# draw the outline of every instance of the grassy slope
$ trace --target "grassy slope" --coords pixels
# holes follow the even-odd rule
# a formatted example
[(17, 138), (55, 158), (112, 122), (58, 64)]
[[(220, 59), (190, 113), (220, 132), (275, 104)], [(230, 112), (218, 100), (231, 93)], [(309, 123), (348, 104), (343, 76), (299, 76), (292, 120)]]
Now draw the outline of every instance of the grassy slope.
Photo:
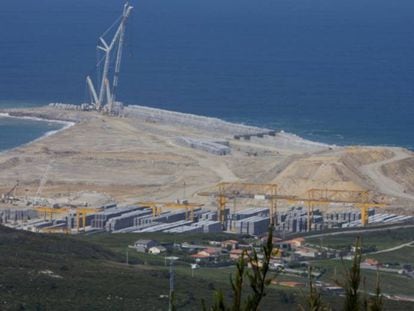
[[(106, 246), (112, 240), (113, 245), (117, 245), (112, 236), (106, 236), (110, 241), (100, 246), (94, 240), (106, 239), (103, 237), (89, 238), (37, 234), (0, 228), (0, 310), (165, 310), (169, 301), (160, 298), (161, 294), (168, 294), (168, 268), (161, 265), (124, 265), (125, 247), (111, 249)], [(228, 289), (229, 275), (233, 269), (198, 269), (193, 278), (188, 266), (178, 265), (176, 279), (177, 304), (180, 310), (200, 310), (202, 297), (210, 302), (216, 288)], [(282, 305), (287, 310), (296, 308), (297, 293), (277, 291), (272, 290), (265, 302), (268, 307), (275, 304)], [(41, 273), (45, 270), (50, 270), (62, 278), (57, 278)], [(117, 239), (124, 239), (127, 237), (120, 234)]]
[(399, 265), (409, 264), (413, 266), (414, 266), (414, 246), (407, 246), (400, 249), (394, 251), (383, 253), (371, 255), (369, 257), (377, 259), (379, 262), (384, 263), (395, 263), (397, 262), (401, 264)]
[[(130, 250), (130, 258), (138, 264), (128, 266), (124, 264), (126, 247), (137, 239), (150, 236), (132, 234), (122, 235), (67, 236), (45, 235), (10, 230), (0, 227), (0, 310), (165, 310), (168, 302), (165, 298), (160, 298), (160, 294), (168, 294), (168, 268), (164, 266), (162, 257), (138, 254)], [(178, 310), (200, 310), (200, 300), (203, 298), (210, 302), (215, 289), (227, 289), (226, 296), (230, 300), (229, 287), (229, 276), (232, 272), (233, 268), (203, 268), (195, 271), (193, 278), (187, 263), (179, 262), (176, 267), (176, 291)], [(268, 296), (264, 299), (263, 310), (297, 310), (297, 304), (303, 301), (303, 294), (298, 290), (272, 286), (269, 290)], [(178, 242), (186, 240), (200, 243), (208, 239), (224, 239), (228, 236), (208, 237), (204, 235), (160, 235), (156, 234), (150, 237), (164, 241), (168, 239)], [(55, 278), (42, 273), (47, 268), (63, 278)], [(341, 298), (327, 297), (334, 307)], [(388, 309), (398, 310), (393, 302)], [(409, 303), (397, 305), (408, 307)]]
[(322, 238), (307, 238), (306, 242), (317, 245), (322, 245), (326, 247), (338, 249), (346, 249), (355, 242), (356, 237), (359, 235), (362, 237), (363, 245), (364, 247), (368, 247), (375, 246), (378, 250), (382, 250), (412, 241), (414, 238), (414, 228), (405, 228), (407, 229), (390, 230), (384, 229), (384, 231), (376, 232), (367, 232), (359, 234), (347, 234), (331, 236), (327, 236)]

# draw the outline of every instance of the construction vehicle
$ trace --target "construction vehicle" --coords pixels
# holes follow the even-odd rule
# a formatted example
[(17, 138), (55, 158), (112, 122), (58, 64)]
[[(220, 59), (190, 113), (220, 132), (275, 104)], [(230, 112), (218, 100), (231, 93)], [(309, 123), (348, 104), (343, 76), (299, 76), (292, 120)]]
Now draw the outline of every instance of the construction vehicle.
[(7, 192), (1, 196), (1, 202), (4, 203), (9, 203), (13, 204), (15, 201), (19, 201), (19, 200), (16, 195), (16, 191), (19, 185), (19, 181), (17, 181), (15, 185)]
[(194, 209), (200, 208), (204, 205), (202, 204), (190, 203), (186, 201), (178, 202), (164, 202), (149, 201), (145, 202), (141, 202), (135, 203), (138, 205), (148, 207), (152, 209), (153, 218), (154, 217), (159, 216), (164, 210), (173, 209), (185, 209), (186, 211), (186, 220), (194, 221)]

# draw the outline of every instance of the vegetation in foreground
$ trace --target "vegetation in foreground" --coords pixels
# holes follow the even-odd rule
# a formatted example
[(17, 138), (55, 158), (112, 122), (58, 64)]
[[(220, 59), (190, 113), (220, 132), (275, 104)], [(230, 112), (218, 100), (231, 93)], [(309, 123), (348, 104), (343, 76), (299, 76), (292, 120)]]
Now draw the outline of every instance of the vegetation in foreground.
[[(262, 300), (267, 295), (267, 288), (273, 279), (267, 277), (269, 270), (271, 258), (273, 253), (278, 251), (273, 248), (273, 227), (270, 227), (266, 243), (262, 248), (263, 255), (260, 261), (257, 252), (254, 250), (252, 255), (245, 253), (240, 257), (236, 267), (235, 278), (230, 279), (231, 288), (233, 293), (231, 303), (227, 304), (221, 291), (216, 292), (215, 299), (209, 311), (259, 311)], [(372, 297), (368, 297), (367, 290), (361, 292), (360, 288), (362, 279), (361, 269), (362, 251), (361, 239), (358, 237), (355, 243), (355, 252), (352, 264), (349, 268), (344, 266), (345, 274), (343, 280), (336, 280), (337, 284), (342, 287), (345, 291), (342, 310), (347, 311), (379, 311), (383, 310), (383, 301), (378, 274), (375, 293)], [(323, 301), (322, 294), (315, 288), (310, 272), (309, 274), (309, 290), (307, 296), (303, 305), (298, 305), (301, 310), (319, 311), (326, 310), (333, 310), (333, 308)], [(208, 311), (204, 301), (203, 301), (203, 310)], [(251, 270), (246, 270), (246, 265), (250, 266)], [(246, 282), (250, 291), (245, 289)]]
[[(8, 229), (0, 226), (0, 310), (155, 310), (166, 310), (168, 305), (168, 267), (164, 267), (164, 261), (157, 256), (130, 254), (130, 259), (133, 264), (125, 265), (125, 253), (127, 244), (142, 237), (138, 235), (122, 235), (68, 236), (36, 234)], [(202, 308), (201, 299), (209, 303), (217, 291), (221, 290), (222, 296), (226, 301), (232, 301), (234, 297), (229, 282), (230, 274), (236, 282), (237, 276), (233, 268), (205, 268), (195, 271), (193, 278), (190, 267), (179, 263), (176, 268), (176, 280), (175, 303), (177, 310), (198, 310)], [(308, 291), (285, 288), (274, 285), (265, 286), (265, 292), (260, 301), (260, 310), (297, 310), (299, 305), (304, 306), (305, 310), (311, 310), (307, 304)], [(397, 310), (413, 308), (411, 303), (397, 303), (384, 300), (385, 310)], [(335, 307), (342, 298), (333, 296), (319, 295), (323, 302)], [(175, 240), (188, 240), (188, 236), (168, 236)], [(249, 289), (247, 276), (243, 290)], [(274, 272), (270, 272), (268, 277), (275, 277)], [(254, 270), (244, 269), (254, 274)], [(225, 240), (227, 236), (217, 237)], [(276, 277), (284, 278), (283, 274)]]

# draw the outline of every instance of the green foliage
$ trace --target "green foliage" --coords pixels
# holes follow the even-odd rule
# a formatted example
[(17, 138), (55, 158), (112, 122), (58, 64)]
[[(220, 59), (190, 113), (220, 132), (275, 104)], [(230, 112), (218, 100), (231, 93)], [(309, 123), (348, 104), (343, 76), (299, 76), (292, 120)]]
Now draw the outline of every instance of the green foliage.
[(412, 241), (412, 238), (414, 234), (414, 228), (402, 228), (391, 230), (386, 229), (379, 231), (369, 231), (357, 233), (347, 233), (335, 235), (325, 236), (322, 238), (306, 238), (306, 242), (315, 245), (323, 244), (324, 247), (340, 250), (346, 249), (350, 249), (357, 237), (360, 236), (364, 242), (364, 249), (365, 253), (369, 249), (381, 250), (389, 248)]
[[(213, 304), (209, 309), (211, 311), (239, 311), (243, 310), (247, 311), (254, 310), (258, 310), (262, 300), (266, 295), (266, 287), (270, 284), (271, 279), (266, 277), (269, 271), (270, 260), (273, 250), (273, 245), (272, 241), (273, 237), (273, 227), (270, 226), (266, 244), (262, 247), (263, 253), (263, 260), (259, 260), (257, 252), (254, 249), (251, 255), (244, 251), (237, 263), (235, 277), (230, 276), (230, 281), (233, 299), (231, 306), (227, 306), (225, 302), (224, 296), (222, 291), (216, 291), (215, 298)], [(243, 300), (244, 281), (247, 276), (250, 292)], [(203, 310), (208, 310), (204, 301), (202, 301)], [(250, 266), (251, 270), (245, 270), (246, 264)]]
[(309, 293), (307, 299), (306, 297), (306, 302), (305, 306), (299, 305), (299, 309), (303, 311), (307, 310), (308, 311), (327, 311), (331, 309), (322, 301), (322, 297), (321, 293), (317, 290), (313, 282), (312, 272), (312, 268), (310, 266), (308, 271), (309, 277)]
[(368, 304), (369, 307), (368, 307), (370, 311), (380, 311), (384, 309), (383, 297), (381, 293), (380, 282), (380, 276), (378, 271), (377, 274), (377, 279), (375, 292), (375, 296), (371, 299), (370, 300)]
[(345, 269), (345, 278), (342, 282), (337, 280), (337, 284), (341, 286), (345, 289), (345, 298), (343, 310), (346, 311), (379, 311), (383, 310), (383, 301), (381, 293), (379, 275), (377, 271), (377, 279), (375, 296), (369, 300), (367, 297), (366, 283), (365, 278), (363, 279), (364, 291), (364, 295), (361, 299), (360, 288), (359, 290), (362, 278), (361, 272), (362, 248), (361, 238), (357, 237), (355, 244), (355, 252), (351, 267)]
[(355, 243), (355, 252), (352, 264), (350, 268), (345, 268), (345, 276), (344, 280), (336, 280), (337, 284), (345, 289), (345, 298), (343, 310), (346, 311), (357, 311), (361, 310), (359, 288), (361, 280), (361, 273), (360, 266), (362, 258), (361, 240), (358, 236)]

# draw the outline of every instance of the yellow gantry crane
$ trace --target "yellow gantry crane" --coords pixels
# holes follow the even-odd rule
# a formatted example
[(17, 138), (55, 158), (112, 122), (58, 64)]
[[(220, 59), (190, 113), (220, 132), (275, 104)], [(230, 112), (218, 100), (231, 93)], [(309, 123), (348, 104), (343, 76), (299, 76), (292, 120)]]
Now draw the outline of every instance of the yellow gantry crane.
[(217, 198), (218, 212), (218, 217), (220, 222), (225, 226), (225, 213), (226, 205), (230, 200), (243, 199), (250, 199), (265, 200), (269, 202), (269, 216), (272, 224), (275, 224), (275, 218), (277, 211), (277, 200), (283, 200), (296, 199), (296, 197), (290, 196), (278, 195), (277, 192), (278, 187), (277, 184), (260, 184), (252, 183), (230, 182), (222, 182), (217, 184), (214, 191), (201, 192), (197, 193), (200, 196), (208, 196)]
[(41, 206), (34, 209), (39, 213), (44, 215), (44, 219), (48, 219), (53, 220), (56, 215), (68, 214), (72, 213), (76, 215), (76, 224), (78, 233), (82, 227), (85, 231), (86, 219), (87, 214), (93, 214), (102, 211), (102, 208), (83, 208), (79, 207), (73, 208), (61, 207), (57, 208)]
[(372, 199), (370, 191), (362, 190), (352, 190), (330, 189), (320, 189), (314, 188), (307, 191), (307, 199), (300, 200), (307, 203), (308, 211), (308, 230), (309, 232), (312, 224), (313, 208), (316, 205), (329, 205), (333, 204), (350, 205), (361, 209), (361, 222), (364, 227), (368, 224), (368, 208), (383, 208), (389, 205), (385, 202), (377, 202)]
[(66, 214), (71, 210), (68, 208), (57, 208), (42, 206), (38, 206), (40, 207), (35, 207), (35, 209), (39, 214), (43, 214), (45, 220), (48, 219), (53, 220), (55, 217), (55, 215)]
[(359, 191), (336, 189), (318, 189), (314, 188), (307, 191), (307, 198), (301, 198), (297, 196), (283, 195), (278, 195), (277, 190), (278, 188), (276, 184), (262, 184), (250, 183), (228, 182), (217, 183), (214, 191), (199, 192), (198, 195), (203, 196), (208, 196), (217, 198), (218, 214), (220, 222), (225, 226), (225, 212), (226, 204), (232, 199), (240, 198), (245, 199), (257, 199), (269, 201), (269, 215), (272, 226), (275, 224), (275, 218), (277, 211), (277, 203), (279, 200), (291, 203), (302, 203), (307, 205), (307, 227), (309, 232), (311, 230), (313, 211), (314, 205), (330, 205), (334, 204), (351, 205), (361, 209), (361, 221), (363, 226), (368, 225), (368, 208), (386, 207), (387, 203), (382, 203), (376, 202), (371, 199), (371, 195), (369, 191)]
[(180, 202), (164, 202), (148, 201), (146, 202), (141, 202), (135, 203), (139, 205), (148, 207), (152, 209), (153, 218), (154, 217), (158, 216), (166, 209), (185, 209), (186, 211), (186, 220), (190, 220), (193, 221), (194, 219), (194, 209), (203, 207), (203, 204), (190, 203), (186, 201)]
[[(85, 232), (86, 222), (86, 216), (89, 214), (94, 214), (103, 210), (102, 208), (80, 208), (78, 207), (74, 209), (71, 210), (76, 213), (76, 217), (77, 221), (76, 220), (77, 227), (77, 231), (79, 232), (82, 227)], [(80, 221), (82, 218), (82, 224), (79, 223), (81, 223)]]

